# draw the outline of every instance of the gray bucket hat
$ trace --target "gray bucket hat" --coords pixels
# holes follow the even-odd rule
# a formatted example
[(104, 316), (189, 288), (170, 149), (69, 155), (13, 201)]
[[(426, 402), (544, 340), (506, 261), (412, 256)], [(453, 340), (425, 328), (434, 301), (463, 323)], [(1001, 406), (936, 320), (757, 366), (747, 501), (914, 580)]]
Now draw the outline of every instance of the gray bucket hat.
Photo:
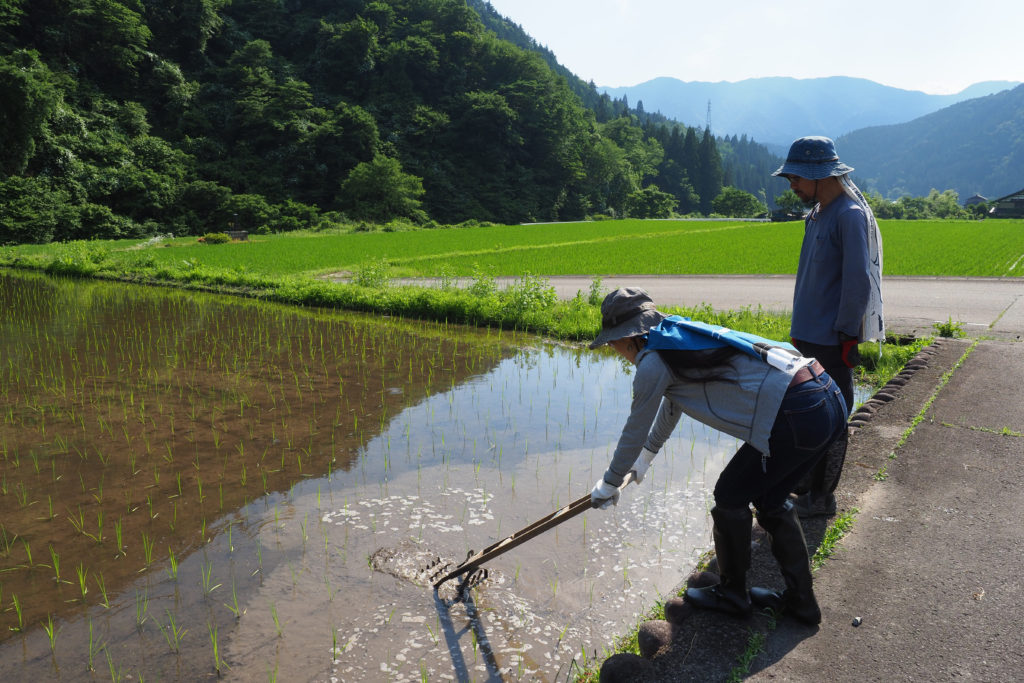
[(772, 176), (796, 176), (812, 180), (818, 180), (832, 176), (840, 176), (852, 172), (853, 168), (839, 161), (834, 142), (829, 138), (821, 136), (809, 136), (796, 139), (790, 147), (786, 161)]
[(594, 349), (617, 339), (645, 334), (668, 316), (656, 310), (653, 301), (646, 291), (639, 288), (628, 287), (618, 289), (608, 294), (603, 301), (601, 306), (602, 320), (602, 330), (592, 343), (588, 347)]

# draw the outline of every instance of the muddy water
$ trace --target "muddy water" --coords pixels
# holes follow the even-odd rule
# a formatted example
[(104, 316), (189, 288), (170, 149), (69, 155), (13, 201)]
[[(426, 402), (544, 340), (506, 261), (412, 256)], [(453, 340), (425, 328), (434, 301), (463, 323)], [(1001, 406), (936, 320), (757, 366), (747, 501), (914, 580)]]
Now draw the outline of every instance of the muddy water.
[(435, 594), (419, 570), (436, 556), (453, 563), (587, 493), (607, 465), (630, 402), (630, 369), (609, 356), (485, 331), (294, 309), (189, 293), (0, 274), (0, 399), (0, 680), (134, 678), (189, 681), (221, 674), (230, 680), (563, 680), (578, 662), (595, 655), (686, 575), (709, 542), (706, 513), (710, 487), (738, 443), (691, 421), (682, 420), (643, 484), (627, 487), (617, 508), (590, 511), (488, 563), (489, 577), (461, 600), (450, 583)]

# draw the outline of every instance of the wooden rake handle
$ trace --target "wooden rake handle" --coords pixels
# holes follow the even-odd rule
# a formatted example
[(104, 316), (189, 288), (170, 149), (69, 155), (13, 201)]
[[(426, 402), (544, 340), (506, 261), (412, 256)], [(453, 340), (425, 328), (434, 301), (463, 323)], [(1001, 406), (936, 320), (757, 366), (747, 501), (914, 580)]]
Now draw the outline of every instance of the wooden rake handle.
[[(505, 538), (472, 555), (454, 569), (433, 584), (435, 590), (445, 582), (475, 569), (487, 561), (508, 551), (593, 507), (589, 493), (575, 501), (519, 530)], [(618, 487), (620, 491), (635, 479), (635, 473), (631, 471), (626, 476), (622, 484)]]

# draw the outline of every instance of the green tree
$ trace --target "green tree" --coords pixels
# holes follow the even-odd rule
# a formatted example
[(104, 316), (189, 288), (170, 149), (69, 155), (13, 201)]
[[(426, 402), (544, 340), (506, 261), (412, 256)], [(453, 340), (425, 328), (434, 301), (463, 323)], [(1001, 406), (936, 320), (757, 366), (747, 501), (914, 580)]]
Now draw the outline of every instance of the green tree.
[(663, 192), (654, 185), (650, 185), (627, 196), (626, 203), (626, 211), (629, 217), (640, 218), (670, 218), (679, 201), (670, 193)]
[(711, 213), (713, 209), (712, 202), (722, 191), (724, 175), (721, 161), (714, 138), (709, 128), (706, 128), (698, 148), (698, 172), (695, 178), (695, 187), (700, 197), (700, 211), (706, 215)]
[(638, 183), (656, 176), (658, 167), (664, 157), (664, 151), (660, 143), (654, 139), (645, 139), (642, 130), (637, 124), (636, 118), (628, 117), (619, 117), (599, 127), (600, 133), (614, 142), (622, 149), (636, 176)]
[(17, 174), (23, 172), (35, 151), (36, 141), (47, 118), (55, 107), (58, 97), (53, 77), (49, 69), (39, 59), (38, 52), (20, 50), (10, 55), (0, 58), (0, 141), (0, 175)]
[(767, 213), (767, 207), (752, 194), (727, 185), (722, 191), (712, 202), (712, 208), (715, 213), (725, 216), (734, 217), (755, 217)]
[(589, 197), (589, 204), (599, 213), (608, 213), (612, 215), (625, 212), (627, 197), (638, 188), (635, 173), (625, 156), (625, 152), (612, 141), (605, 138), (598, 138), (594, 144), (587, 148), (584, 159), (585, 179), (584, 183), (585, 195)]
[(965, 210), (971, 218), (980, 219), (986, 218), (991, 207), (987, 202), (979, 202), (965, 207)]
[(80, 223), (78, 212), (71, 202), (71, 198), (67, 192), (59, 188), (53, 188), (47, 179), (12, 176), (0, 181), (0, 244), (43, 243), (69, 238), (69, 234), (77, 233)]
[(692, 213), (700, 210), (700, 194), (701, 190), (699, 179), (702, 173), (700, 158), (700, 144), (697, 138), (696, 129), (692, 127), (688, 127), (683, 140), (683, 147), (680, 162), (687, 177), (692, 185), (697, 196), (695, 201), (689, 202), (681, 196), (679, 210), (683, 213)]
[(952, 189), (948, 189), (940, 193), (937, 189), (931, 189), (927, 199), (929, 209), (930, 217), (945, 219), (964, 219), (969, 217), (969, 213), (960, 206), (958, 193)]
[(403, 172), (399, 160), (379, 155), (371, 161), (358, 164), (342, 182), (340, 196), (342, 208), (353, 218), (383, 223), (395, 218), (404, 217), (419, 221), (425, 221), (427, 217), (421, 208), (420, 199), (424, 193), (421, 178)]
[(21, 6), (25, 0), (0, 0), (0, 47), (7, 51), (11, 49), (11, 46), (14, 42), (9, 30), (17, 27), (22, 19), (24, 12)]
[(782, 210), (788, 213), (803, 213), (805, 206), (804, 202), (800, 199), (792, 189), (786, 189), (783, 193), (775, 198), (775, 204)]
[(147, 25), (152, 30), (154, 50), (180, 63), (201, 63), (199, 58), (206, 49), (208, 43), (221, 29), (224, 22), (220, 12), (231, 0), (144, 0)]
[(92, 0), (79, 3), (69, 12), (66, 38), (72, 55), (81, 68), (105, 85), (116, 91), (124, 91), (126, 84), (133, 84), (137, 76), (140, 63), (147, 57), (149, 44), (152, 34), (139, 12), (129, 8), (126, 3), (142, 10), (137, 2), (122, 3), (115, 0)]
[(903, 218), (903, 206), (897, 203), (887, 200), (879, 192), (869, 192), (864, 196), (877, 219), (899, 219)]
[(221, 231), (225, 229), (225, 218), (234, 212), (225, 208), (231, 194), (231, 190), (216, 183), (204, 180), (191, 181), (183, 187), (178, 206), (178, 218), (173, 222), (176, 234), (200, 235), (213, 231)]
[(266, 201), (263, 196), (254, 194), (236, 194), (227, 199), (222, 206), (218, 216), (221, 224), (221, 230), (228, 229), (245, 230), (254, 232), (262, 227), (274, 224), (278, 217), (278, 211)]
[(927, 199), (922, 197), (917, 197), (905, 196), (896, 201), (901, 206), (902, 218), (910, 220), (924, 219), (929, 217), (929, 207)]
[(346, 23), (334, 24), (322, 21), (317, 35), (313, 69), (319, 82), (330, 92), (356, 95), (365, 90), (370, 80), (370, 75), (376, 64), (380, 50), (378, 39), (380, 28), (373, 22), (359, 16)]

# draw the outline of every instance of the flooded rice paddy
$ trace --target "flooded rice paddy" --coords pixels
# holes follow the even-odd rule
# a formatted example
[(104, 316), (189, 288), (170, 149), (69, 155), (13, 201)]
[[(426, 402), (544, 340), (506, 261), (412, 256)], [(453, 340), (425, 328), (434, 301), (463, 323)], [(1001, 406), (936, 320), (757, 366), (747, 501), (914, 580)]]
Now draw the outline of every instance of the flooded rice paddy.
[(630, 403), (630, 370), (612, 356), (493, 331), (285, 307), (197, 293), (0, 273), (0, 665), (0, 680), (196, 680), (220, 677), (238, 681), (566, 680), (577, 664), (600, 653), (686, 575), (709, 543), (707, 512), (711, 487), (737, 442), (684, 418), (642, 485), (628, 487), (616, 509), (591, 510), (488, 563), (489, 577), (461, 600), (451, 582), (435, 593), (420, 571), (435, 555), (454, 563), (587, 493), (607, 465)]

